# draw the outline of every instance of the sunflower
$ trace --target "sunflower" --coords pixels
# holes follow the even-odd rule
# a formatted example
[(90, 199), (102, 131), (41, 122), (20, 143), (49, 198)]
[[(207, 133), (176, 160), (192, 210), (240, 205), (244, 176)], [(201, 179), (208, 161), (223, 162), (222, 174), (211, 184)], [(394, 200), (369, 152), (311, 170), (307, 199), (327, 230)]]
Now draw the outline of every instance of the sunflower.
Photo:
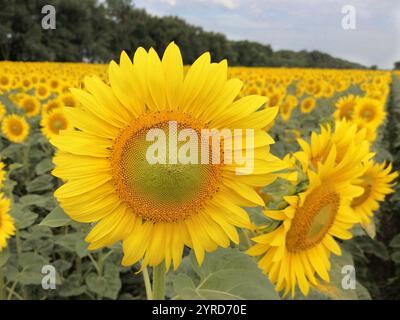
[(2, 130), (3, 134), (7, 137), (8, 140), (15, 143), (20, 143), (24, 141), (27, 137), (29, 133), (29, 125), (23, 117), (16, 115), (12, 114), (14, 115), (9, 115), (4, 118), (2, 122)]
[(382, 124), (385, 119), (386, 114), (384, 110), (384, 105), (380, 102), (374, 99), (368, 98), (361, 98), (355, 109), (354, 116), (356, 120), (360, 127), (372, 128), (376, 129)]
[[(259, 109), (268, 99), (260, 96), (250, 96), (234, 101), (243, 84), (237, 79), (227, 80), (227, 60), (212, 64), (208, 52), (199, 57), (187, 71), (185, 77), (180, 49), (172, 42), (160, 60), (155, 50), (137, 49), (132, 62), (125, 52), (121, 53), (120, 64), (111, 61), (109, 68), (109, 86), (95, 76), (84, 79), (85, 90), (71, 89), (72, 94), (81, 104), (81, 108), (64, 108), (72, 129), (62, 131), (50, 141), (58, 149), (54, 159), (55, 167), (53, 174), (67, 182), (54, 193), (60, 204), (73, 219), (82, 222), (98, 222), (86, 238), (91, 250), (110, 245), (119, 240), (123, 241), (123, 265), (131, 265), (143, 258), (142, 265), (156, 266), (164, 261), (167, 270), (173, 262), (175, 270), (181, 262), (184, 245), (192, 248), (200, 265), (206, 253), (216, 250), (218, 246), (227, 247), (231, 241), (238, 243), (239, 239), (236, 227), (251, 227), (249, 216), (241, 207), (263, 205), (263, 201), (256, 191), (255, 187), (268, 184), (276, 178), (272, 172), (286, 168), (286, 164), (269, 153), (269, 146), (274, 140), (261, 129), (269, 124), (277, 114), (277, 108)], [(250, 145), (236, 146), (240, 154), (241, 148), (254, 150), (254, 169), (251, 175), (237, 163), (175, 164), (150, 164), (146, 158), (149, 143), (145, 138), (150, 129), (159, 129), (171, 138), (175, 135), (166, 129), (172, 121), (177, 128), (191, 128), (198, 137), (200, 131), (207, 128), (254, 128), (254, 149)]]
[(28, 95), (24, 95), (19, 102), (19, 106), (23, 109), (26, 116), (29, 117), (33, 117), (37, 115), (40, 111), (40, 103), (38, 99), (32, 96)]
[(5, 171), (4, 170), (4, 164), (1, 160), (0, 162), (0, 188), (3, 188), (6, 175)]
[(48, 84), (44, 83), (41, 83), (37, 85), (35, 89), (35, 94), (38, 99), (43, 100), (48, 98), (51, 94), (51, 92)]
[(275, 107), (279, 107), (282, 101), (284, 96), (284, 92), (280, 90), (275, 90), (267, 97), (269, 97), (268, 102), (268, 107), (270, 108)]
[(311, 170), (315, 170), (320, 162), (324, 163), (333, 146), (336, 150), (336, 162), (340, 162), (347, 154), (354, 153), (355, 161), (360, 166), (363, 161), (368, 161), (373, 155), (369, 149), (370, 145), (366, 138), (366, 133), (365, 129), (359, 130), (357, 125), (347, 121), (344, 120), (340, 121), (336, 121), (334, 130), (334, 132), (329, 124), (325, 125), (321, 125), (321, 133), (312, 132), (310, 144), (301, 138), (297, 139), (299, 146), (300, 144), (301, 151), (294, 153), (295, 158), (301, 163), (304, 171)]
[(49, 113), (54, 110), (62, 107), (62, 105), (59, 99), (54, 99), (49, 101), (44, 105), (42, 110), (43, 114), (45, 114)]
[(49, 81), (49, 86), (52, 92), (57, 92), (60, 86), (60, 81), (58, 79), (54, 79), (54, 78)]
[(285, 98), (285, 99), (280, 108), (280, 113), (282, 120), (286, 122), (290, 120), (291, 114), (293, 110), (296, 106), (298, 101), (296, 97), (297, 96), (289, 95)]
[(64, 93), (59, 96), (59, 99), (63, 105), (63, 106), (70, 107), (77, 107), (78, 105), (77, 98), (76, 100), (75, 96), (70, 93)]
[(68, 119), (66, 117), (62, 109), (55, 109), (47, 113), (43, 114), (41, 121), (41, 125), (43, 134), (49, 139), (59, 134), (60, 130), (64, 130), (68, 129), (69, 125)]
[(369, 224), (374, 211), (379, 208), (379, 202), (384, 201), (385, 196), (394, 192), (393, 187), (393, 182), (398, 176), (398, 172), (392, 172), (392, 165), (384, 163), (380, 164), (369, 161), (365, 164), (366, 170), (363, 175), (359, 179), (357, 185), (361, 186), (364, 190), (363, 194), (358, 197), (353, 199), (351, 205), (352, 208), (360, 218), (364, 228)]
[(316, 106), (316, 102), (314, 98), (312, 97), (307, 97), (301, 102), (300, 107), (302, 113), (308, 113), (312, 112), (315, 108)]
[(338, 164), (336, 162), (336, 150), (333, 146), (325, 162), (319, 165), (317, 171), (307, 171), (308, 185), (306, 190), (297, 195), (284, 197), (289, 206), (282, 210), (264, 210), (266, 216), (281, 222), (280, 226), (272, 232), (258, 236), (252, 240), (257, 243), (246, 252), (250, 255), (255, 256), (264, 255), (257, 264), (276, 286), (277, 291), (284, 291), (284, 297), (290, 292), (293, 297), (297, 285), (306, 297), (311, 286), (318, 286), (321, 279), (329, 283), (330, 258), (331, 252), (337, 255), (341, 255), (341, 249), (335, 239), (349, 239), (353, 236), (349, 230), (359, 221), (350, 207), (351, 200), (362, 194), (362, 188), (352, 185), (351, 181), (357, 178), (360, 173), (352, 167), (353, 159), (349, 155)]
[(338, 100), (335, 106), (337, 110), (336, 110), (334, 114), (334, 118), (338, 120), (344, 119), (348, 120), (352, 120), (354, 111), (358, 101), (358, 97), (353, 95), (350, 95), (343, 97)]
[(21, 85), (24, 90), (27, 91), (31, 89), (32, 87), (32, 83), (31, 79), (27, 78), (23, 78), (21, 81)]
[(10, 208), (10, 200), (4, 197), (4, 196), (1, 192), (0, 195), (0, 253), (7, 245), (7, 239), (14, 235), (15, 233), (15, 229), (14, 222), (12, 218), (9, 214)]
[(0, 74), (0, 90), (4, 91), (8, 91), (11, 87), (12, 85), (12, 81), (10, 77), (8, 75), (4, 74)]
[(0, 100), (0, 122), (3, 119), (7, 111), (5, 106)]

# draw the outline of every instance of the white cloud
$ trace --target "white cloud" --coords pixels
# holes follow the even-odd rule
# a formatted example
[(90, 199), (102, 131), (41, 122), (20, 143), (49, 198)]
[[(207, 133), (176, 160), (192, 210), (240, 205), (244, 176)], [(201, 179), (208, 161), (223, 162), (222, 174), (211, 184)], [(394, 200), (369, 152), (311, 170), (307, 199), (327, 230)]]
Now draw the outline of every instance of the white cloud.
[(161, 2), (165, 3), (171, 6), (175, 6), (177, 3), (177, 1), (175, 0), (161, 0)]
[(213, 0), (214, 3), (221, 5), (226, 8), (229, 9), (233, 10), (239, 7), (239, 3), (237, 1), (233, 0)]

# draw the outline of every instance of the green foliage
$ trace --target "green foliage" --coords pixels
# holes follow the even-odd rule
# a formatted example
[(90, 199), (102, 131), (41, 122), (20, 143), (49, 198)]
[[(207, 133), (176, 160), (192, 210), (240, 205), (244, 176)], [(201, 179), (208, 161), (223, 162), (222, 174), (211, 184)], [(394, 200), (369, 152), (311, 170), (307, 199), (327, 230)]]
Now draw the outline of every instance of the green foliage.
[[(191, 25), (176, 17), (163, 17), (151, 16), (143, 10), (134, 8), (132, 0), (83, 1), (77, 0), (33, 0), (29, 1), (7, 0), (0, 0), (1, 11), (0, 40), (0, 59), (22, 61), (30, 60), (49, 61), (76, 61), (107, 62), (111, 59), (118, 59), (121, 51), (124, 50), (131, 54), (140, 46), (147, 48), (154, 47), (160, 55), (170, 41), (174, 41), (180, 46), (185, 63), (191, 64), (203, 51), (210, 51), (214, 59), (218, 61), (227, 58), (230, 65), (335, 68), (364, 68), (360, 65), (336, 58), (318, 51), (305, 51), (295, 52), (287, 50), (273, 52), (271, 46), (249, 41), (230, 41), (223, 34), (205, 31), (199, 27)], [(57, 14), (56, 30), (41, 30), (41, 7), (49, 4), (55, 6)]]
[(256, 262), (250, 257), (236, 249), (219, 249), (212, 254), (207, 255), (201, 267), (199, 267), (195, 257), (192, 253), (185, 257), (176, 274), (171, 275), (173, 286), (174, 298), (188, 300), (199, 299), (203, 300), (210, 299), (224, 300), (231, 299), (235, 300), (252, 299), (266, 300), (279, 299), (274, 287), (262, 273), (258, 268)]
[[(0, 138), (0, 144), (2, 148), (1, 157), (6, 166), (7, 177), (4, 190), (8, 198), (12, 200), (11, 214), (16, 222), (17, 235), (8, 240), (8, 246), (0, 255), (0, 266), (3, 272), (7, 289), (5, 293), (5, 299), (52, 299), (57, 298), (88, 299), (117, 299), (122, 296), (126, 299), (144, 298), (141, 277), (134, 275), (134, 269), (120, 267), (122, 252), (118, 246), (89, 253), (84, 239), (90, 227), (72, 221), (59, 206), (53, 195), (53, 191), (58, 187), (59, 181), (49, 173), (53, 167), (51, 160), (53, 153), (53, 149), (39, 132), (34, 131), (26, 142), (19, 144), (11, 144), (4, 138)], [(43, 266), (48, 264), (54, 266), (56, 270), (56, 290), (44, 290), (41, 285), (44, 275), (42, 271)], [(136, 291), (129, 286), (123, 287), (122, 279), (133, 278)], [(33, 128), (38, 128), (36, 120), (30, 120)], [(7, 108), (11, 108), (10, 102), (5, 101)], [(139, 296), (134, 298), (133, 291)]]

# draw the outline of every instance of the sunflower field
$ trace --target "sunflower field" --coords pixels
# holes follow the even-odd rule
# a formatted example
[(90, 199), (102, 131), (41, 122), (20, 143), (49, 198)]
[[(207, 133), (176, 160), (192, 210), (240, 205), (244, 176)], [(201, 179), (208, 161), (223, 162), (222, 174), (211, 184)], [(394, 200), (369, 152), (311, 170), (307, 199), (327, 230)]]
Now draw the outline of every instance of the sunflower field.
[[(228, 67), (227, 60), (215, 63), (209, 53), (204, 53), (190, 66), (185, 66), (178, 46), (171, 42), (161, 57), (152, 49), (137, 48), (133, 58), (122, 52), (120, 60), (109, 64), (30, 62), (0, 62), (1, 173), (0, 220), (0, 299), (129, 299), (400, 299), (400, 191), (396, 183), (400, 161), (400, 72), (361, 70)], [(147, 131), (155, 127), (166, 133), (166, 123), (173, 121), (180, 128), (190, 127), (199, 135), (204, 128), (252, 129), (255, 133), (252, 145), (245, 142), (233, 147), (241, 154), (250, 150), (254, 167), (251, 173), (245, 173), (241, 163), (225, 163), (152, 165), (145, 161)]]

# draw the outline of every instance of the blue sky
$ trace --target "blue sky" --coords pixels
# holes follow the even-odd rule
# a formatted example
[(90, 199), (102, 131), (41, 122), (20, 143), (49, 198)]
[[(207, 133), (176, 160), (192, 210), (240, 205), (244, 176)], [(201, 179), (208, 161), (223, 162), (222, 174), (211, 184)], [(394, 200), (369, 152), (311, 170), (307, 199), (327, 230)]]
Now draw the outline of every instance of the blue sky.
[[(400, 60), (400, 1), (396, 0), (134, 0), (135, 7), (144, 8), (151, 14), (160, 16), (171, 15), (179, 16), (192, 24), (200, 26), (209, 31), (223, 32), (229, 39), (237, 40), (242, 39), (254, 40), (266, 44), (271, 44), (274, 50), (282, 49), (303, 50), (320, 50), (342, 58), (361, 63), (369, 66), (375, 64), (382, 68), (391, 68), (394, 61)], [(356, 30), (343, 30), (341, 23), (344, 16), (341, 11), (344, 5), (351, 5), (355, 8), (356, 16)]]

